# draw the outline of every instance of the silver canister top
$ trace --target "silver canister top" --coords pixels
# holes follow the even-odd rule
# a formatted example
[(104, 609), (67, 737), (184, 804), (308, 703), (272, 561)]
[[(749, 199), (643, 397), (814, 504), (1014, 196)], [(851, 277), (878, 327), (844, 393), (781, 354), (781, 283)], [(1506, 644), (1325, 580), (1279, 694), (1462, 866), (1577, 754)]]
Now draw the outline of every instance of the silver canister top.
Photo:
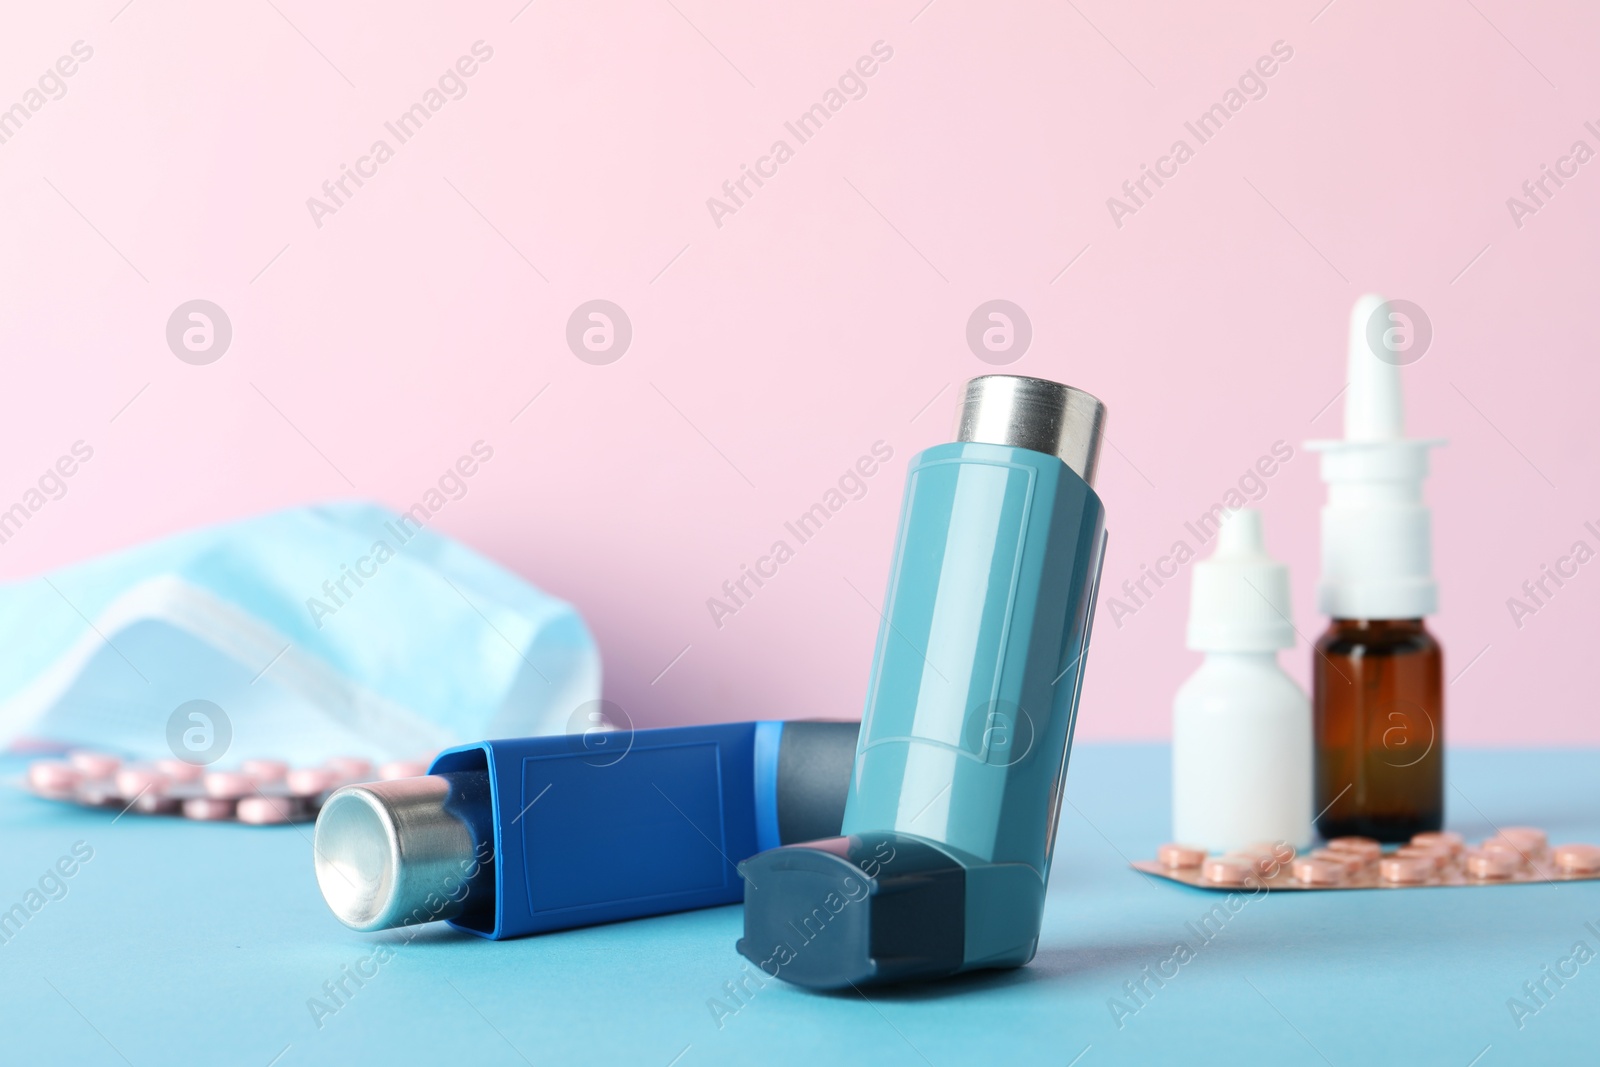
[[(314, 831), (315, 875), (325, 900), (341, 922), (359, 931), (375, 931), (414, 923), (455, 918), (463, 912), (473, 869), (474, 845), (472, 830), (450, 803), (470, 775), (433, 775), (343, 787), (331, 795), (321, 810)], [(487, 794), (487, 776), (480, 774), (483, 792)]]
[(957, 441), (999, 444), (1024, 448), (1057, 456), (1088, 484), (1093, 487), (1106, 417), (1105, 404), (1087, 392), (1057, 382), (1024, 376), (986, 375), (967, 381), (957, 424)]

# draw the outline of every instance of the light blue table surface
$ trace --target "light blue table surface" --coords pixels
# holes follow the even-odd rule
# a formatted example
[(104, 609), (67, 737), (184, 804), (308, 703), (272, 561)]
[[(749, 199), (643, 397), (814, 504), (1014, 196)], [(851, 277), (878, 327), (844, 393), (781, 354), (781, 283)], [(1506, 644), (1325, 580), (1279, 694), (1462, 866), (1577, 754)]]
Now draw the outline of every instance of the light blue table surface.
[[(416, 936), (355, 934), (338, 924), (323, 905), (312, 876), (308, 827), (261, 829), (85, 811), (0, 789), (0, 910), (20, 901), (76, 842), (94, 854), (0, 949), (0, 1063), (86, 1065), (432, 1063), (501, 1065), (615, 1062), (655, 1067), (713, 1064), (1077, 1064), (1083, 1067), (1139, 1063), (1416, 1064), (1600, 1063), (1600, 958), (1581, 966), (1519, 1027), (1506, 1003), (1558, 964), (1580, 940), (1600, 953), (1600, 882), (1465, 889), (1269, 894), (1244, 906), (1208, 944), (1189, 928), (1222, 898), (1135, 873), (1125, 859), (1149, 857), (1168, 834), (1168, 750), (1163, 746), (1080, 745), (1074, 753), (1041, 946), (1030, 967), (921, 988), (819, 996), (772, 981), (731, 998), (724, 985), (746, 973), (733, 948), (742, 920), (735, 906), (493, 944), (433, 926)], [(1600, 751), (1467, 751), (1449, 756), (1448, 826), (1476, 838), (1501, 825), (1543, 825), (1556, 841), (1600, 841)], [(1179, 939), (1194, 947), (1194, 957), (1118, 1026), (1110, 998), (1135, 1006), (1122, 987), (1168, 956)], [(337, 1009), (317, 1020), (307, 1002), (383, 943), (393, 955)], [(21, 764), (0, 765), (13, 780)]]

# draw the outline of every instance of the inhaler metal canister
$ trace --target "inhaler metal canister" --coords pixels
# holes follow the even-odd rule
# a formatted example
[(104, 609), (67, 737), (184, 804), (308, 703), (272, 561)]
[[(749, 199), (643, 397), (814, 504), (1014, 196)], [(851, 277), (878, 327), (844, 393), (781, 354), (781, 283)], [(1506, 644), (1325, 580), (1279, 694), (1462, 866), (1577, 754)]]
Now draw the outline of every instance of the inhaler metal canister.
[(1103, 506), (1092, 485), (1106, 409), (1094, 396), (1033, 377), (986, 376), (967, 383), (955, 443), (932, 447), (913, 458), (840, 838), (775, 849), (745, 861), (745, 933), (738, 950), (771, 975), (808, 987), (829, 988), (933, 978), (973, 969), (1024, 965), (1034, 956), (1105, 543)]

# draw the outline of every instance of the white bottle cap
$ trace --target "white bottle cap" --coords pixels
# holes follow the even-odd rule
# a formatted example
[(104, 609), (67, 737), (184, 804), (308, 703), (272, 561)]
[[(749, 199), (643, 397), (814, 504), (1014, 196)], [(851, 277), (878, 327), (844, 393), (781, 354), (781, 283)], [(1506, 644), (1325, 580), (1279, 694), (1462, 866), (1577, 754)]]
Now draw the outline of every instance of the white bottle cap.
[(1348, 383), (1344, 403), (1345, 439), (1308, 442), (1307, 448), (1322, 452), (1321, 474), (1330, 489), (1322, 514), (1322, 574), (1318, 589), (1319, 609), (1330, 617), (1348, 619), (1402, 619), (1423, 617), (1437, 610), (1437, 586), (1431, 572), (1431, 515), (1422, 501), (1422, 483), (1428, 472), (1428, 449), (1445, 442), (1405, 438), (1399, 363), (1381, 358), (1368, 341), (1368, 327), (1373, 317), (1384, 313), (1385, 301), (1369, 294), (1358, 299), (1351, 313), (1348, 355)]
[(1189, 649), (1208, 652), (1266, 652), (1294, 646), (1295, 634), (1290, 620), (1291, 602), (1287, 567), (1266, 554), (1261, 513), (1253, 508), (1227, 513), (1220, 526), (1216, 553), (1194, 565), (1187, 642)]

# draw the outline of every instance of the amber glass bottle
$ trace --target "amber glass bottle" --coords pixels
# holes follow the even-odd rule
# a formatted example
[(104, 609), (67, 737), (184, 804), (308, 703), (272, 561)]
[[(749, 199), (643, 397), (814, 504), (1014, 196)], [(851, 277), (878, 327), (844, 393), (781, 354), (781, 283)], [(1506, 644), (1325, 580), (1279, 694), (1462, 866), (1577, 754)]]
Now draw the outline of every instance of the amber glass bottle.
[(1440, 830), (1443, 814), (1443, 697), (1441, 648), (1419, 619), (1381, 621), (1334, 619), (1315, 645), (1313, 684), (1314, 777), (1316, 828), (1324, 838), (1357, 835), (1388, 842), (1405, 842), (1415, 833)]

